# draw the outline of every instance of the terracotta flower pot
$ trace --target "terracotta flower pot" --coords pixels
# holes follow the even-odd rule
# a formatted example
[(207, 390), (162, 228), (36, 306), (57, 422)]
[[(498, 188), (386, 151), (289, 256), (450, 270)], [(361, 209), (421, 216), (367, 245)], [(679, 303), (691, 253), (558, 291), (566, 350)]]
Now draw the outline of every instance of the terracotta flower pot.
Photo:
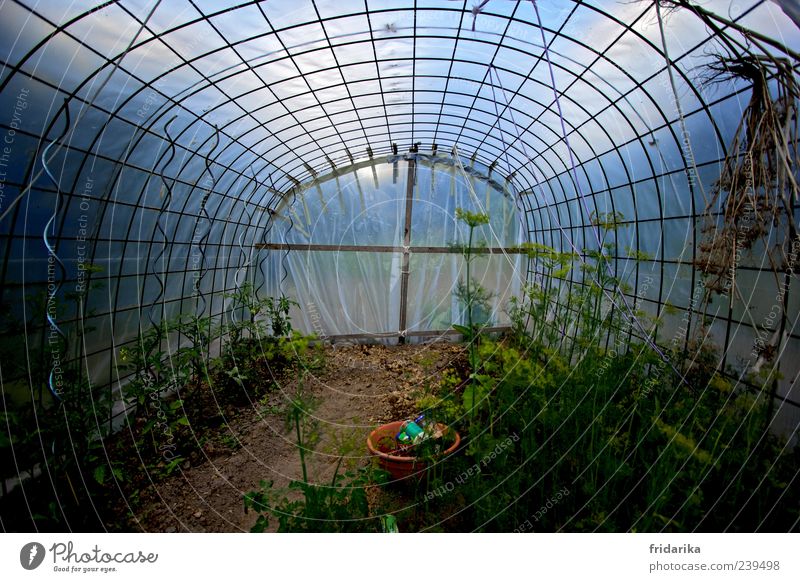
[[(367, 439), (367, 446), (370, 453), (378, 458), (380, 467), (389, 472), (393, 479), (400, 480), (415, 474), (419, 479), (423, 476), (427, 461), (401, 452), (397, 452), (397, 443), (395, 438), (401, 428), (404, 421), (396, 421), (380, 426), (371, 432)], [(455, 431), (451, 431), (454, 441), (448, 448), (434, 458), (442, 458), (456, 451), (461, 442), (460, 435)], [(443, 432), (447, 432), (446, 425), (439, 425)]]

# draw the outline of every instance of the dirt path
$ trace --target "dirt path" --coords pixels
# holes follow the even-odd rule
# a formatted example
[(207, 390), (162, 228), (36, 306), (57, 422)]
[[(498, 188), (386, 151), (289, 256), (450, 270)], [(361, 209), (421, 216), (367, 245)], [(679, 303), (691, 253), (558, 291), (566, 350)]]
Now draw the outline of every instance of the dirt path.
[[(284, 419), (278, 411), (297, 387), (296, 379), (282, 386), (258, 407), (240, 410), (228, 423), (230, 434), (205, 446), (206, 456), (196, 460), (194, 465), (187, 462), (181, 470), (143, 493), (132, 521), (135, 529), (151, 532), (248, 532), (256, 520), (255, 513), (244, 513), (242, 497), (245, 493), (257, 489), (261, 480), (273, 480), (278, 487), (302, 476), (293, 434), (286, 434)], [(332, 348), (326, 346), (326, 366), (305, 379), (305, 387), (318, 401), (315, 415), (319, 422), (320, 439), (315, 451), (307, 458), (312, 482), (328, 482), (340, 455), (344, 455), (346, 465), (362, 464), (366, 455), (365, 441), (369, 432), (378, 424), (413, 416), (415, 395), (426, 386), (438, 383), (442, 371), (458, 360), (464, 348), (448, 343), (435, 343), (423, 345), (402, 346), (362, 345)]]

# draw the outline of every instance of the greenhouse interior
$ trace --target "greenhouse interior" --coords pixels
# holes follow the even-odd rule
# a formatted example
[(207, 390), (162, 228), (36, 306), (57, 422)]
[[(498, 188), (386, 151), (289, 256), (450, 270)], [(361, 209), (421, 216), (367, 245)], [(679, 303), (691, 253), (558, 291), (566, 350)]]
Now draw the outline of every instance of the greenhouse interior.
[(0, 3), (0, 238), (0, 385), (0, 525), (5, 532), (790, 532), (800, 531), (800, 351), (798, 107), (800, 96), (800, 9), (794, 0), (269, 0), (5, 0)]

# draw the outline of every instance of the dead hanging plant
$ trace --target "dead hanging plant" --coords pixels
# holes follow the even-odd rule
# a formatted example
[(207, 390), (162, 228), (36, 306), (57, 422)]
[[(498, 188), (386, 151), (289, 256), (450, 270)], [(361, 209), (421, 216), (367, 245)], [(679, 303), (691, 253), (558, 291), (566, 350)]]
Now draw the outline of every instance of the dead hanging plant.
[(793, 207), (800, 193), (796, 176), (798, 155), (798, 102), (800, 91), (792, 65), (788, 60), (770, 56), (747, 54), (734, 57), (715, 55), (704, 71), (705, 81), (715, 83), (743, 80), (752, 85), (752, 93), (724, 160), (719, 178), (714, 184), (703, 217), (702, 235), (695, 264), (696, 268), (706, 276), (706, 288), (721, 294), (730, 292), (735, 282), (735, 272), (743, 252), (754, 249), (764, 252), (779, 285), (779, 274), (786, 271), (790, 245), (797, 236)]
[(715, 38), (732, 54), (751, 54), (750, 47), (754, 47), (763, 54), (768, 55), (776, 50), (796, 61), (800, 61), (800, 53), (793, 50), (781, 41), (745, 27), (738, 22), (722, 16), (688, 0), (655, 0), (655, 3), (667, 13), (672, 13), (682, 9), (695, 14), (710, 30)]
[(692, 13), (704, 23), (723, 52), (710, 55), (710, 62), (701, 67), (700, 82), (707, 84), (744, 81), (752, 85), (752, 94), (722, 165), (720, 177), (714, 184), (701, 220), (701, 237), (694, 265), (704, 276), (707, 293), (739, 295), (735, 280), (736, 268), (744, 252), (762, 247), (779, 286), (780, 274), (786, 270), (788, 249), (797, 236), (793, 206), (798, 200), (797, 166), (798, 160), (798, 100), (800, 96), (795, 68), (800, 61), (800, 55), (779, 40), (771, 38), (687, 0), (655, 0), (658, 17), (660, 8), (670, 14), (682, 9)]
[[(800, 195), (798, 184), (798, 103), (800, 97), (797, 76), (800, 54), (779, 40), (750, 29), (735, 20), (724, 17), (688, 0), (655, 0), (656, 14), (661, 24), (661, 10), (669, 14), (682, 10), (690, 12), (702, 21), (711, 34), (710, 40), (721, 52), (711, 54), (708, 63), (701, 67), (700, 81), (707, 83), (745, 82), (751, 86), (751, 96), (723, 161), (719, 179), (713, 185), (700, 221), (701, 235), (694, 265), (703, 275), (705, 289), (703, 303), (710, 302), (713, 294), (727, 294), (748, 306), (737, 285), (736, 270), (744, 252), (748, 250), (765, 257), (779, 290), (779, 317), (773, 318), (769, 329), (759, 326), (752, 318), (748, 308), (743, 311), (758, 336), (753, 352), (759, 356), (750, 368), (756, 375), (762, 365), (779, 353), (787, 319), (785, 298), (791, 281), (790, 272), (796, 272), (796, 248), (800, 243), (795, 215)], [(776, 395), (777, 381), (772, 379), (771, 394)]]

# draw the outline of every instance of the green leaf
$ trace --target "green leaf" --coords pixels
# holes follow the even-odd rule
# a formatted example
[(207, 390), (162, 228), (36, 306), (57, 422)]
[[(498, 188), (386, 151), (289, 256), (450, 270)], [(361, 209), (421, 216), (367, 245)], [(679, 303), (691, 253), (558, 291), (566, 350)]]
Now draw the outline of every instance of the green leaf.
[(170, 462), (166, 464), (164, 471), (168, 476), (183, 463), (184, 459), (181, 455), (173, 458)]
[(465, 340), (469, 341), (468, 340), (473, 337), (473, 331), (470, 327), (456, 324), (452, 324), (453, 329), (457, 331), (463, 335)]
[(567, 266), (554, 272), (553, 275), (556, 278), (564, 278), (568, 274), (571, 269), (571, 266)]
[(152, 418), (149, 420), (143, 425), (142, 430), (142, 434), (147, 434), (152, 431), (156, 423), (156, 418)]
[(383, 533), (399, 533), (399, 530), (395, 516), (389, 515), (381, 516), (381, 524)]
[(477, 404), (479, 400), (477, 396), (476, 386), (473, 384), (469, 384), (465, 389), (462, 396), (463, 400), (463, 407), (467, 412), (471, 411), (473, 406), (473, 402)]
[(106, 465), (101, 465), (96, 467), (93, 473), (93, 477), (98, 484), (103, 485), (105, 481), (106, 475)]
[(456, 218), (463, 221), (471, 228), (475, 228), (489, 222), (489, 217), (487, 213), (471, 212), (461, 208), (457, 208), (455, 212)]

